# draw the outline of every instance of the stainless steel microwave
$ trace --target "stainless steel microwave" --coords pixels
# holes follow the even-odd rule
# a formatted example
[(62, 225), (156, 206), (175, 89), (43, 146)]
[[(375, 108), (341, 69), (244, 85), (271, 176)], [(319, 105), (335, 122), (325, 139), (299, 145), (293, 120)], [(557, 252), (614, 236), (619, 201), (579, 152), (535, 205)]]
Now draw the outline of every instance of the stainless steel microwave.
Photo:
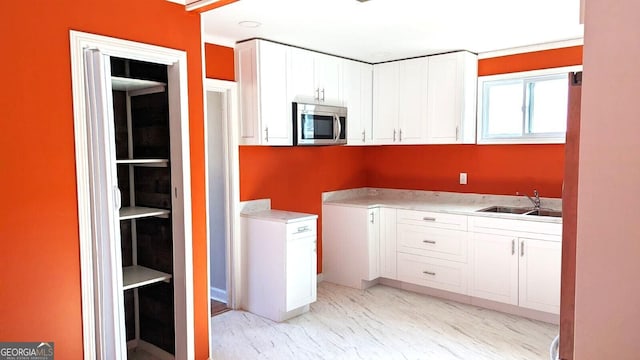
[(294, 145), (342, 145), (347, 143), (347, 109), (346, 107), (307, 103), (294, 102), (292, 111), (293, 119)]

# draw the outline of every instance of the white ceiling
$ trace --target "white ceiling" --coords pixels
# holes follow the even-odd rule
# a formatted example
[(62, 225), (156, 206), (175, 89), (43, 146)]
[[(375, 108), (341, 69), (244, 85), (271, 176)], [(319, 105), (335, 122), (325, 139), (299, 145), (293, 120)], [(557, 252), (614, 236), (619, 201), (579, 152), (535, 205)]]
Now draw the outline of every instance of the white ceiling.
[[(372, 0), (362, 3), (355, 0), (242, 0), (202, 14), (206, 41), (232, 47), (237, 41), (258, 37), (318, 51), (373, 63), (456, 50), (467, 50), (477, 53), (578, 38), (583, 38), (583, 25), (579, 24), (580, 0)], [(263, 24), (256, 28), (246, 28), (237, 24), (242, 21), (257, 21)]]

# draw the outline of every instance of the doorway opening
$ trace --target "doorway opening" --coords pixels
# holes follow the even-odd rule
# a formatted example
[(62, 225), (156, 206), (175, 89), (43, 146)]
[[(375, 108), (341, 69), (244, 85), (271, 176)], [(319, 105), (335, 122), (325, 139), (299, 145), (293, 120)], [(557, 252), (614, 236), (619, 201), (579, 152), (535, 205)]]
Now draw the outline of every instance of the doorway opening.
[(238, 151), (236, 137), (236, 108), (237, 104), (236, 83), (228, 81), (205, 79), (205, 135), (207, 230), (209, 257), (210, 315), (213, 316), (238, 307), (239, 301), (239, 243), (233, 239), (238, 239), (238, 223), (239, 215), (237, 211), (239, 203), (238, 184)]

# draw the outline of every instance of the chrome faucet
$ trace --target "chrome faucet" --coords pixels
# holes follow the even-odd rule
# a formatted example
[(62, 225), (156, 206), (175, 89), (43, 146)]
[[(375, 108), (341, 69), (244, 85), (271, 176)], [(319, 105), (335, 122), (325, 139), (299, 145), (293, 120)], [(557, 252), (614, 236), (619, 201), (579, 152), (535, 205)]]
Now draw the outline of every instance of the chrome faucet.
[(533, 191), (534, 198), (533, 198), (526, 194), (523, 194), (533, 203), (535, 211), (536, 210), (540, 210), (541, 206), (541, 203), (538, 191), (536, 190)]

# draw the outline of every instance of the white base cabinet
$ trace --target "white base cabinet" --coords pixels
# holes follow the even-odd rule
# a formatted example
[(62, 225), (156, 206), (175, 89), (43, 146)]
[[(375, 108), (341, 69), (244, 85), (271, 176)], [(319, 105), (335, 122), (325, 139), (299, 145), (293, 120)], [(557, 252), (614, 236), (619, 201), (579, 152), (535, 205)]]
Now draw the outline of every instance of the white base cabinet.
[(246, 251), (245, 265), (246, 281), (244, 288), (246, 295), (244, 308), (248, 311), (278, 322), (296, 316), (309, 310), (309, 304), (316, 301), (317, 283), (317, 266), (316, 231), (317, 215), (312, 215), (271, 210), (266, 212), (250, 214), (243, 214), (241, 219), (243, 240)]
[(395, 216), (395, 209), (377, 208), (370, 209), (358, 207), (340, 206), (325, 204), (323, 208), (323, 279), (328, 282), (360, 289), (367, 287), (369, 281), (373, 281), (380, 277), (395, 279), (396, 269), (395, 236), (395, 227), (393, 223)]
[(484, 218), (475, 218), (471, 221), (472, 239), (472, 270), (471, 295), (477, 297), (550, 313), (559, 314), (560, 298), (561, 260), (561, 224), (526, 222), (515, 220)]
[(557, 223), (487, 217), (380, 207), (370, 208), (328, 203), (323, 205), (323, 275), (325, 281), (356, 288), (365, 288), (378, 278), (389, 279), (422, 286), (552, 314), (559, 314), (560, 294), (561, 230), (562, 224)]
[(473, 296), (495, 301), (514, 305), (518, 305), (518, 257), (517, 238), (512, 236), (507, 236), (477, 233), (472, 233), (472, 258), (473, 270), (472, 268), (471, 295)]

